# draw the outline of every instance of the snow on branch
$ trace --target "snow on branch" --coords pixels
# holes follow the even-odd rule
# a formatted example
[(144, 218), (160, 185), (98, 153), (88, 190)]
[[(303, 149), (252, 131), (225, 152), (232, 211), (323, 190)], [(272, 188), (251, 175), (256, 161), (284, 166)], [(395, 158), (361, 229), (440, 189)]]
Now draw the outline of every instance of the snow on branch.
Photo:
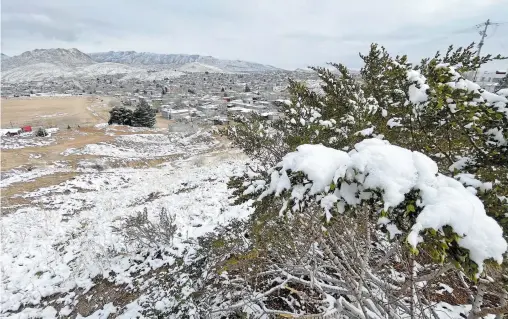
[[(442, 230), (444, 226), (451, 226), (454, 232), (459, 235), (458, 245), (469, 251), (469, 258), (477, 264), (479, 273), (483, 272), (483, 262), (488, 259), (493, 259), (499, 263), (503, 261), (503, 255), (507, 250), (507, 244), (503, 237), (502, 229), (493, 218), (487, 216), (483, 203), (457, 180), (438, 173), (437, 163), (422, 153), (408, 150), (378, 139), (367, 139), (355, 145), (355, 149), (348, 153), (321, 145), (300, 145), (295, 152), (288, 153), (271, 173), (270, 180), (257, 199), (271, 195), (287, 197), (296, 204), (285, 209), (299, 210), (299, 204), (309, 200), (317, 200), (330, 220), (333, 211), (341, 213), (348, 207), (354, 207), (369, 199), (376, 199), (376, 194), (380, 194), (385, 211), (391, 211), (405, 201), (406, 195), (413, 191), (418, 192), (419, 198), (416, 203), (419, 213), (407, 236), (407, 241), (414, 249), (423, 239), (421, 232), (427, 229)], [(302, 181), (301, 172), (305, 177)]]

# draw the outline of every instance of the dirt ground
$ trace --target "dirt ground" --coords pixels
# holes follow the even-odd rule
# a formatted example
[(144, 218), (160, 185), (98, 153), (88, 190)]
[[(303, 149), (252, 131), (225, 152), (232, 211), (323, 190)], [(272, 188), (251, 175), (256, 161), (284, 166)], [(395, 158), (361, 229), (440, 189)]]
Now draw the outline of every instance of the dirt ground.
[[(100, 123), (108, 122), (109, 116), (109, 112), (112, 104), (118, 104), (117, 98), (109, 97), (44, 97), (1, 99), (1, 128), (20, 127), (26, 125), (48, 127), (66, 128), (69, 124), (72, 128), (83, 127), (88, 127)], [(155, 127), (160, 128), (167, 128), (172, 121), (162, 118), (160, 114), (157, 114), (157, 121)]]
[[(63, 156), (61, 153), (70, 148), (81, 148), (89, 144), (112, 141), (115, 135), (135, 134), (127, 128), (119, 127), (107, 135), (103, 129), (96, 128), (95, 124), (108, 122), (109, 116), (109, 111), (114, 98), (104, 97), (39, 97), (41, 98), (17, 99), (1, 99), (1, 128), (17, 127), (26, 125), (61, 128), (59, 132), (53, 136), (55, 143), (45, 146), (28, 147), (19, 149), (3, 149), (0, 153), (0, 171), (5, 172), (15, 168), (27, 169), (47, 166), (59, 161), (65, 161), (71, 168), (75, 168), (80, 160), (91, 159), (97, 157), (90, 155), (77, 155)], [(43, 176), (28, 182), (15, 183), (0, 190), (3, 208), (18, 204), (28, 204), (28, 202), (16, 196), (25, 192), (57, 184), (76, 176), (77, 172), (59, 173)], [(128, 163), (128, 167), (152, 167), (170, 159), (168, 158), (159, 158), (154, 160), (132, 161)], [(167, 128), (172, 121), (162, 118), (158, 113), (156, 127), (161, 128)], [(71, 129), (66, 129), (69, 124)], [(37, 157), (32, 156), (37, 153)]]
[(111, 98), (93, 97), (38, 97), (34, 98), (21, 99), (17, 98), (1, 100), (1, 128), (20, 127), (25, 125), (66, 128), (69, 124), (72, 127), (93, 125), (99, 123), (106, 122), (108, 118), (109, 104)]

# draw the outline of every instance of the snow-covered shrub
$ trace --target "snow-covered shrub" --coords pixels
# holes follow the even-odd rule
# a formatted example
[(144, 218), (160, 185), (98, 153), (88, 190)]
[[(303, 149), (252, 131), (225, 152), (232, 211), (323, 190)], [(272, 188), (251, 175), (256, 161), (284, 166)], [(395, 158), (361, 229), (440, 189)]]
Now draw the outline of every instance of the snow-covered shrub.
[[(485, 260), (492, 259), (501, 264), (507, 248), (502, 229), (493, 218), (487, 216), (482, 202), (455, 179), (439, 174), (436, 163), (421, 153), (407, 150), (378, 139), (367, 139), (355, 145), (349, 153), (320, 145), (307, 144), (299, 146), (296, 152), (287, 153), (264, 184), (255, 179), (250, 185), (245, 184), (245, 192), (258, 194), (258, 201), (267, 196), (283, 197), (283, 205), (278, 214), (296, 214), (305, 209), (311, 201), (319, 204), (328, 223), (334, 215), (355, 212), (358, 205), (367, 202), (372, 206), (370, 217), (385, 225), (391, 239), (398, 235), (403, 235), (410, 246), (416, 251), (420, 243), (425, 246), (427, 240), (436, 240), (446, 243), (438, 252), (437, 258), (443, 262), (449, 257), (466, 269), (472, 269), (469, 274), (482, 273)], [(251, 191), (251, 185), (255, 185), (255, 189)], [(445, 227), (451, 227), (450, 231), (446, 231)]]
[(174, 237), (176, 233), (177, 229), (173, 215), (169, 214), (165, 208), (162, 208), (158, 215), (158, 219), (156, 222), (152, 222), (148, 217), (148, 212), (146, 206), (144, 210), (145, 211), (136, 213), (135, 215), (124, 218), (121, 225), (113, 228), (114, 232), (121, 234), (129, 241), (145, 247), (159, 248), (163, 247), (168, 248), (172, 246)]
[[(263, 260), (268, 266), (260, 271), (275, 274), (264, 279), (269, 288), (285, 280), (307, 280), (312, 276), (293, 271), (282, 260), (291, 254), (275, 252), (277, 245), (301, 245), (301, 227), (281, 227), (303, 216), (323, 216), (321, 224), (313, 223), (307, 234), (320, 234), (307, 239), (320, 253), (321, 258), (312, 260), (306, 252), (288, 263), (300, 263), (305, 269), (316, 267), (329, 277), (346, 275), (344, 260), (352, 259), (341, 253), (356, 234), (343, 238), (335, 252), (325, 254), (326, 246), (334, 242), (330, 231), (337, 222), (348, 223), (362, 220), (363, 247), (355, 247), (358, 258), (350, 270), (357, 274), (355, 283), (365, 289), (372, 289), (372, 284), (364, 277), (374, 273), (376, 260), (365, 246), (379, 246), (388, 271), (394, 271), (398, 263), (403, 262), (409, 265), (405, 272), (397, 268), (397, 279), (374, 276), (381, 299), (356, 293), (356, 301), (351, 304), (342, 303), (340, 296), (355, 297), (352, 292), (332, 296), (341, 307), (361, 318), (396, 318), (407, 314), (414, 318), (417, 305), (433, 311), (438, 307), (416, 292), (418, 278), (430, 279), (450, 271), (467, 274), (480, 285), (470, 317), (476, 316), (482, 307), (485, 277), (501, 284), (508, 278), (506, 263), (499, 267), (505, 255), (508, 221), (508, 100), (503, 96), (486, 92), (462, 75), (477, 70), (482, 64), (501, 57), (477, 57), (472, 46), (455, 50), (451, 46), (445, 55), (438, 54), (415, 65), (409, 63), (406, 56), (391, 57), (384, 49), (372, 44), (369, 54), (361, 56), (365, 63), (360, 72), (361, 79), (357, 81), (344, 66), (333, 64), (339, 71), (339, 76), (324, 68), (314, 68), (323, 84), (320, 94), (295, 81), (290, 83), (291, 102), (281, 105), (284, 116), (281, 120), (269, 123), (256, 119), (230, 129), (227, 136), (254, 158), (244, 175), (232, 178), (230, 184), (237, 203), (254, 200), (255, 211), (250, 231), (250, 246), (246, 254), (261, 247), (265, 249)], [(407, 309), (400, 305), (376, 316), (370, 314), (394, 298), (391, 290), (400, 290), (411, 307)], [(255, 290), (242, 299), (254, 298), (257, 307), (266, 312), (255, 296), (268, 297)], [(308, 308), (292, 311), (293, 301), (284, 310), (286, 315), (313, 311)], [(309, 286), (322, 291), (324, 285), (331, 285), (331, 280)], [(392, 256), (390, 246), (398, 242), (399, 253)], [(288, 236), (273, 235), (278, 227), (288, 232)], [(497, 303), (492, 306), (503, 304), (502, 288)], [(418, 316), (425, 317), (436, 315), (420, 311)], [(268, 130), (277, 142), (266, 136)], [(309, 287), (297, 293), (310, 293)], [(502, 309), (493, 307), (490, 314)], [(386, 231), (386, 238), (378, 234)], [(264, 240), (253, 240), (260, 235)]]

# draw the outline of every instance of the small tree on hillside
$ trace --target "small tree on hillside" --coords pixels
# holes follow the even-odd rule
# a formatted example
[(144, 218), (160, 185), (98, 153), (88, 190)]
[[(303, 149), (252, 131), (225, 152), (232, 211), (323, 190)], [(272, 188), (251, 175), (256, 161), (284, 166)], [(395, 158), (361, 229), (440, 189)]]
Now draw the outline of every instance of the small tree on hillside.
[(113, 124), (126, 125), (132, 125), (132, 121), (133, 113), (132, 111), (124, 107), (114, 107), (110, 112), (110, 118), (108, 122), (109, 125)]
[(251, 90), (249, 86), (247, 85), (245, 85), (244, 93), (245, 92), (250, 92)]
[(133, 113), (132, 120), (132, 126), (141, 127), (154, 127), (156, 120), (156, 112), (148, 104), (145, 100), (141, 100), (140, 104), (136, 108)]
[(38, 137), (44, 137), (48, 136), (48, 134), (46, 130), (44, 128), (40, 127), (41, 128), (37, 128), (39, 129), (37, 130), (35, 135)]

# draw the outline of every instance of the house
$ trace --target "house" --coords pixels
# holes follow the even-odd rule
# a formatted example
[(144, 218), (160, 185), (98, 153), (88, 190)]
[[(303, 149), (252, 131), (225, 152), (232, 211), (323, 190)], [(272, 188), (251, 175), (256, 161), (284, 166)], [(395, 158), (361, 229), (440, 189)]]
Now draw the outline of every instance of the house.
[(193, 116), (196, 114), (196, 110), (191, 108), (187, 108), (189, 109), (181, 109), (177, 110), (171, 109), (165, 109), (161, 110), (161, 113), (164, 118), (176, 120), (177, 119), (182, 119), (188, 117)]
[(206, 114), (212, 114), (216, 112), (218, 108), (217, 105), (213, 104), (207, 104), (205, 105), (198, 105), (196, 108), (201, 111), (205, 113)]
[(496, 86), (500, 83), (501, 79), (505, 77), (507, 73), (506, 71), (496, 71), (494, 72), (490, 71), (486, 71), (482, 73), (478, 72), (478, 73), (476, 77), (476, 83), (482, 88), (490, 92), (495, 92), (496, 90)]

